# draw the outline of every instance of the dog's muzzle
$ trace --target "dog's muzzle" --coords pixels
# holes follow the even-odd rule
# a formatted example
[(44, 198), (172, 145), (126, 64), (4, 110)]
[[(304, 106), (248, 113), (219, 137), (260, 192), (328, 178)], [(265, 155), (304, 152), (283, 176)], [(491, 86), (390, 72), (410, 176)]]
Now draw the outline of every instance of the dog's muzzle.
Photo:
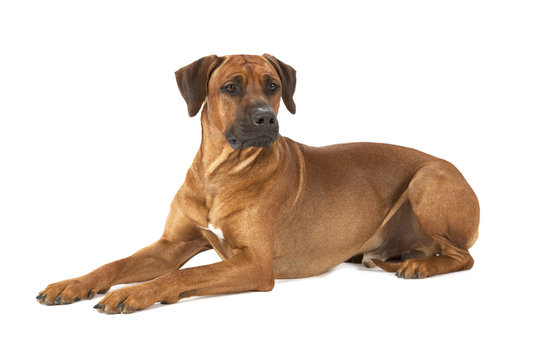
[(228, 127), (225, 134), (226, 139), (232, 148), (236, 150), (252, 147), (262, 147), (269, 148), (278, 137), (279, 133), (279, 128), (276, 114), (270, 107), (257, 107), (246, 112), (246, 116), (238, 120), (236, 124)]

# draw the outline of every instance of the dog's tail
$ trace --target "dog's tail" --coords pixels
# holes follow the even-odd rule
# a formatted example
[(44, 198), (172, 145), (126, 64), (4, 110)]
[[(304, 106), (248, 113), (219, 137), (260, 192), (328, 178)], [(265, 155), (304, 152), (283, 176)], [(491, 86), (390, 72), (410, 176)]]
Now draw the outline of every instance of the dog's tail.
[(401, 267), (402, 263), (389, 263), (379, 259), (371, 259), (375, 265), (388, 272), (395, 272)]

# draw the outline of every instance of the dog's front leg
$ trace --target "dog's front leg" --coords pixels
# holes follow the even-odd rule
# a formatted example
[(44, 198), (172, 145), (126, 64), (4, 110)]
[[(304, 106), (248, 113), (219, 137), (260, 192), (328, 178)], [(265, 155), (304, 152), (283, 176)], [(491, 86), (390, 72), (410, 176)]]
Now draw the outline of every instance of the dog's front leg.
[(179, 268), (192, 257), (196, 254), (212, 248), (210, 244), (200, 231), (200, 227), (187, 218), (178, 210), (173, 207), (169, 215), (164, 233), (161, 239), (128, 257), (106, 264), (83, 276), (51, 284), (38, 294), (37, 299), (40, 303), (48, 305), (69, 304), (81, 299), (90, 299), (97, 293), (105, 293), (113, 285), (130, 283), (150, 280)]
[(234, 293), (248, 291), (269, 291), (273, 288), (274, 282), (271, 257), (266, 258), (248, 248), (243, 248), (236, 251), (234, 256), (224, 261), (214, 264), (172, 271), (149, 282), (117, 290), (106, 295), (95, 307), (99, 311), (109, 313), (131, 313), (135, 311), (144, 309), (157, 302), (168, 303), (174, 303), (184, 297), (217, 294)]

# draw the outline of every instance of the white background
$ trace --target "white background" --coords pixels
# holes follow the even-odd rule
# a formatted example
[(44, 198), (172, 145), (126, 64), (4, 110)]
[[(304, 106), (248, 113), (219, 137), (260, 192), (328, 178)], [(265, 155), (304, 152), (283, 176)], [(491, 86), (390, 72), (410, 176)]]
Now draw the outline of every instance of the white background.
[[(352, 358), (538, 358), (538, 231), (538, 121), (540, 117), (540, 14), (537, 1), (383, 1), (361, 2), (228, 1), (208, 2), (67, 1), (3, 2), (0, 8), (0, 162), (1, 303), (2, 358), (48, 359), (141, 358)], [(283, 107), (279, 115), (281, 134), (311, 146), (352, 141), (388, 142), (413, 147), (451, 161), (461, 170), (481, 200), (481, 236), (471, 252), (476, 262), (473, 270), (422, 280), (402, 280), (379, 270), (369, 271), (358, 265), (344, 264), (320, 277), (277, 282), (274, 291), (188, 299), (173, 305), (157, 305), (133, 315), (106, 316), (91, 308), (101, 297), (67, 306), (47, 307), (38, 304), (34, 297), (49, 283), (84, 274), (98, 266), (130, 254), (160, 238), (171, 199), (181, 184), (200, 142), (199, 118), (190, 118), (176, 86), (173, 71), (207, 54), (270, 53), (297, 69), (298, 81), (295, 97), (298, 112), (294, 117)], [(207, 251), (188, 266), (218, 261), (217, 255)]]

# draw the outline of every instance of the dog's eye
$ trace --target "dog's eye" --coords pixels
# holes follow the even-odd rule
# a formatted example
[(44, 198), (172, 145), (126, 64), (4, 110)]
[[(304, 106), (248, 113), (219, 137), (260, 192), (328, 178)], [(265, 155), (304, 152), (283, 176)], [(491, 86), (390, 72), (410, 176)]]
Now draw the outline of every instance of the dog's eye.
[(268, 84), (268, 89), (271, 93), (275, 93), (278, 90), (279, 86), (278, 84), (272, 82)]
[(237, 86), (233, 84), (229, 84), (229, 85), (224, 86), (224, 90), (228, 93), (230, 94), (234, 94), (238, 92), (238, 88)]

